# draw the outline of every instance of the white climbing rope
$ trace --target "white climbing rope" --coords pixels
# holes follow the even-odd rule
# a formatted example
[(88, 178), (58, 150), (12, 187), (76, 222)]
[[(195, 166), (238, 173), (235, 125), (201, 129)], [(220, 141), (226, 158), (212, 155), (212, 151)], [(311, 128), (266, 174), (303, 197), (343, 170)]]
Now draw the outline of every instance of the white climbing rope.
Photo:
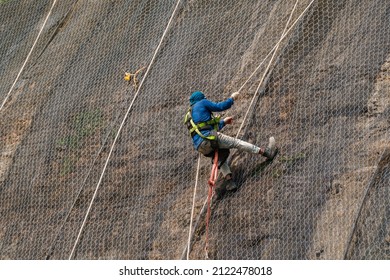
[(114, 140), (112, 144), (104, 166), (99, 180), (95, 189), (95, 191), (91, 200), (82, 224), (75, 242), (69, 257), (69, 260), (72, 259), (74, 253), (79, 241), (80, 237), (85, 226), (86, 221), (88, 217), (99, 188), (101, 184), (103, 178), (110, 159), (114, 148), (118, 138), (125, 123), (135, 101), (138, 95), (155, 59), (165, 37), (179, 5), (182, 0), (178, 0), (171, 16), (161, 38), (159, 43), (149, 64), (143, 78), (140, 83), (140, 84), (124, 117), (118, 130)]
[(0, 111), (2, 110), (7, 101), (11, 94), (11, 93), (15, 86), (29, 59), (31, 55), (46, 24), (48, 20), (57, 1), (58, 0), (54, 0), (51, 7), (37, 36), (25, 60), (20, 70), (17, 75), (17, 76), (12, 85), (10, 89), (2, 103), (0, 107)]
[[(253, 104), (258, 94), (258, 92), (271, 65), (279, 47), (283, 37), (285, 37), (287, 28), (291, 20), (293, 14), (297, 6), (299, 0), (296, 0), (295, 4), (291, 12), (288, 20), (282, 33), (281, 38), (270, 53), (273, 52), (272, 56), (270, 60), (256, 89), (251, 100), (251, 101), (245, 114), (242, 122), (240, 126), (236, 135), (236, 139), (237, 138), (241, 131), (245, 123), (246, 119)], [(265, 61), (263, 60), (262, 64)]]
[(263, 60), (251, 74), (248, 78), (237, 91), (240, 92), (243, 88), (258, 70), (266, 60), (273, 52), (275, 49), (287, 35), (301, 18), (306, 12), (310, 7), (315, 0), (312, 0), (305, 9), (300, 15), (292, 24), (289, 28), (276, 44), (270, 51)]
[[(258, 90), (263, 82), (265, 76), (271, 64), (279, 46), (282, 41), (306, 12), (310, 8), (314, 1), (312, 0), (304, 10), (292, 24), (287, 30), (287, 27), (297, 6), (298, 0), (297, 0), (291, 12), (285, 28), (280, 39), (270, 51), (263, 60), (256, 68), (238, 90), (239, 93), (243, 88), (249, 81), (263, 64), (270, 55), (273, 54), (268, 66), (258, 86), (246, 113), (243, 121), (237, 133), (236, 138), (237, 138), (241, 130), (252, 105), (255, 99)], [(190, 227), (189, 236), (187, 247), (187, 260), (189, 259), (190, 247), (191, 240), (192, 224), (193, 216), (191, 215)], [(195, 190), (197, 185), (199, 173), (200, 166), (198, 161), (198, 165), (196, 173)], [(195, 196), (194, 194), (193, 199), (192, 213), (194, 212), (195, 202)]]
[(194, 190), (193, 197), (192, 208), (190, 221), (190, 225), (188, 241), (187, 248), (187, 252), (186, 257), (188, 261), (189, 259), (190, 247), (191, 241), (192, 227), (194, 214), (195, 204), (196, 194), (198, 181), (200, 166), (200, 164), (201, 158), (199, 153), (198, 158), (197, 169), (196, 174), (196, 178)]

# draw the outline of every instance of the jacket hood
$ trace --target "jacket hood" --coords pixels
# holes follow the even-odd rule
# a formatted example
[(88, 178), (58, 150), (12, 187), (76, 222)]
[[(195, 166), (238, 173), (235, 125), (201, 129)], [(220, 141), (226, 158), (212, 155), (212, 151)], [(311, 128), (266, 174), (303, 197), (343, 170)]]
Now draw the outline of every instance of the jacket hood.
[(193, 105), (197, 102), (203, 99), (205, 99), (205, 95), (200, 91), (196, 91), (192, 93), (189, 100), (190, 102), (191, 107)]

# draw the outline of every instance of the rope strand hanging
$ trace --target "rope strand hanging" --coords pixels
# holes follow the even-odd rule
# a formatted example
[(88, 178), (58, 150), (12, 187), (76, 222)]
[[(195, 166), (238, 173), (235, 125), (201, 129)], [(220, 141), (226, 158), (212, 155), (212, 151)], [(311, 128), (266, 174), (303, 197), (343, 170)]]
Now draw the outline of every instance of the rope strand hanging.
[(36, 45), (51, 14), (53, 9), (57, 2), (57, 0), (54, 0), (50, 9), (42, 25), (34, 42), (24, 62), (15, 79), (11, 87), (2, 103), (0, 107), (0, 111), (2, 110), (11, 94), (11, 93), (14, 88), (28, 61)]
[(214, 190), (218, 175), (218, 149), (216, 149), (214, 153), (214, 156), (212, 168), (209, 180), (208, 181), (208, 186), (207, 207), (206, 228), (205, 254), (208, 259), (209, 231), (209, 223), (211, 215), (211, 207), (212, 199), (214, 194)]

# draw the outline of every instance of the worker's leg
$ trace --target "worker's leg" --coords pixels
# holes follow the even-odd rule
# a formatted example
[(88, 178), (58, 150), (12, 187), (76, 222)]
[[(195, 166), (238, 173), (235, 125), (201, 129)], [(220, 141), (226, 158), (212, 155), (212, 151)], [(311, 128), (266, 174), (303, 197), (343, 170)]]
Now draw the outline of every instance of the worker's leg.
[(231, 175), (231, 173), (232, 173), (228, 164), (226, 160), (220, 168), (221, 174), (222, 172), (223, 177), (226, 177), (227, 175)]
[(256, 146), (252, 144), (236, 138), (228, 136), (219, 132), (218, 133), (218, 144), (219, 148), (223, 148), (228, 149), (235, 148), (241, 151), (256, 154), (260, 153), (261, 149), (261, 148)]
[(226, 190), (230, 191), (234, 190), (238, 188), (237, 184), (234, 182), (230, 168), (227, 162), (226, 162), (221, 166), (220, 170), (225, 180), (225, 186)]
[(211, 142), (209, 140), (205, 140), (199, 145), (198, 150), (198, 152), (202, 153), (204, 156), (211, 157), (213, 156), (214, 148), (213, 149)]
[(270, 160), (272, 160), (276, 155), (278, 150), (275, 145), (275, 141), (274, 137), (270, 137), (268, 146), (266, 148), (262, 147), (259, 147), (245, 141), (228, 136), (218, 132), (218, 145), (220, 148), (224, 148), (228, 149), (235, 148), (241, 151), (242, 151), (254, 154), (258, 154), (262, 155)]

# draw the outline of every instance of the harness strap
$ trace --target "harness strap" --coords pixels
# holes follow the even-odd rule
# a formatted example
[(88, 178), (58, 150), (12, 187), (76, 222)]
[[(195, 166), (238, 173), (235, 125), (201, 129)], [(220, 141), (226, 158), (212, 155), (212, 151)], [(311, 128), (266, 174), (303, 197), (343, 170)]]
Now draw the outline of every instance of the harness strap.
[(197, 125), (192, 121), (194, 120), (190, 119), (190, 122), (192, 126), (192, 129), (190, 131), (191, 134), (195, 131), (197, 134), (203, 138), (211, 140), (216, 140), (216, 136), (214, 135), (212, 135), (206, 136), (201, 133), (199, 129), (199, 125)]
[(184, 119), (184, 123), (186, 123), (190, 133), (191, 137), (192, 137), (196, 134), (205, 139), (212, 140), (216, 140), (216, 136), (212, 135), (206, 136), (201, 133), (201, 130), (210, 130), (214, 129), (214, 130), (218, 131), (218, 125), (220, 121), (220, 117), (219, 116), (215, 117), (213, 117), (213, 115), (211, 120), (205, 122), (201, 122), (196, 124), (193, 120), (191, 114), (192, 108), (190, 107)]

